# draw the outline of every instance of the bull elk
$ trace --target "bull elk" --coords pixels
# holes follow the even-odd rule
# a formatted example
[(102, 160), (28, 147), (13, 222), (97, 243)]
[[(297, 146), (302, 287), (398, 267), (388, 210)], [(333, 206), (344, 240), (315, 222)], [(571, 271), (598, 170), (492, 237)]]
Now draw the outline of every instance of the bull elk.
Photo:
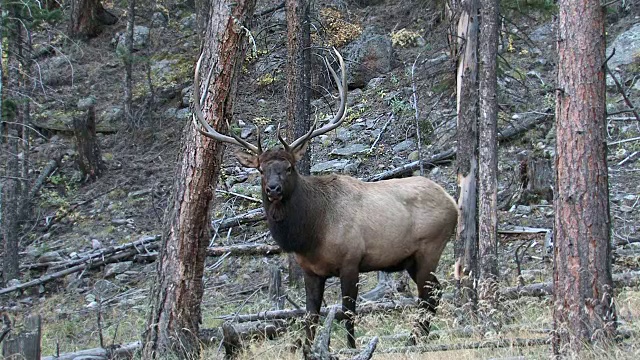
[(301, 176), (296, 169), (296, 163), (304, 154), (311, 139), (341, 126), (345, 114), (347, 90), (344, 60), (334, 48), (342, 72), (340, 78), (325, 58), (325, 63), (337, 85), (340, 97), (340, 106), (335, 116), (325, 125), (318, 129), (314, 126), (303, 136), (289, 144), (278, 134), (282, 147), (262, 151), (259, 133), (257, 147), (234, 135), (229, 136), (218, 133), (205, 120), (200, 106), (199, 75), (202, 56), (196, 65), (194, 87), (194, 122), (197, 129), (209, 138), (243, 147), (251, 153), (239, 151), (234, 154), (243, 166), (257, 169), (261, 175), (262, 200), (271, 235), (283, 250), (292, 253), (303, 270), (306, 294), (306, 308), (309, 314), (306, 322), (307, 344), (313, 340), (327, 278), (334, 276), (340, 277), (343, 310), (346, 315), (347, 340), (350, 347), (355, 347), (353, 316), (355, 312), (359, 273), (374, 271), (395, 272), (405, 270), (417, 285), (421, 308), (429, 312), (418, 320), (417, 329), (428, 335), (431, 317), (435, 312), (440, 298), (438, 281), (434, 274), (443, 250), (457, 223), (458, 211), (455, 201), (441, 186), (423, 176), (366, 183), (352, 177), (332, 174), (324, 176)]

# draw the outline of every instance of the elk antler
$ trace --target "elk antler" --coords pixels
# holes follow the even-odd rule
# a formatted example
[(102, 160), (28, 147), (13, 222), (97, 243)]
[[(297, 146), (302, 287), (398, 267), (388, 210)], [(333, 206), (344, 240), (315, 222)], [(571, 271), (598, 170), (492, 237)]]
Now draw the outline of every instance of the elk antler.
[(315, 122), (311, 128), (306, 134), (292, 142), (291, 144), (287, 144), (280, 136), (278, 130), (278, 136), (285, 149), (295, 149), (304, 144), (311, 139), (328, 132), (340, 126), (344, 119), (344, 115), (346, 110), (347, 90), (346, 67), (343, 59), (340, 53), (333, 47), (333, 51), (338, 59), (341, 71), (341, 77), (339, 77), (328, 62), (327, 58), (323, 58), (326, 66), (330, 72), (338, 88), (340, 100), (340, 106), (336, 114), (327, 124), (320, 128), (316, 129), (317, 122)]
[[(200, 56), (196, 65), (193, 87), (194, 114), (192, 119), (197, 130), (203, 135), (215, 140), (232, 144), (243, 147), (255, 154), (259, 156), (262, 152), (260, 141), (260, 135), (259, 131), (257, 132), (258, 140), (258, 146), (253, 145), (232, 133), (231, 136), (223, 135), (218, 132), (204, 119), (204, 115), (201, 108), (200, 88), (200, 77), (201, 63), (204, 55), (204, 51)], [(207, 94), (209, 86), (209, 81), (207, 81), (205, 88), (204, 94)], [(205, 130), (202, 129), (203, 126)]]

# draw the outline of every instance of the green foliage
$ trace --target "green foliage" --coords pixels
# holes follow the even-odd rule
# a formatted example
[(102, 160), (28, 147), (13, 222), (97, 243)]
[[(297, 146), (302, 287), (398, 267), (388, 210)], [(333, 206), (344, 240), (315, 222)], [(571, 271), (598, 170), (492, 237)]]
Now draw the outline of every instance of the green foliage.
[(524, 13), (533, 11), (537, 11), (541, 13), (546, 16), (551, 16), (557, 13), (558, 7), (553, 0), (500, 0), (500, 8), (505, 9), (513, 10)]
[(402, 99), (395, 97), (393, 97), (389, 102), (390, 107), (391, 105), (391, 110), (394, 115), (399, 116), (405, 115), (410, 113), (412, 109), (410, 104), (406, 101)]
[(421, 141), (422, 145), (430, 145), (434, 129), (432, 122), (427, 119), (421, 119), (418, 123), (419, 130), (421, 135)]
[[(44, 2), (35, 0), (12, 1), (2, 0), (0, 8), (4, 10), (1, 12), (2, 20), (1, 24), (11, 31), (13, 26), (19, 25), (16, 21), (9, 21), (17, 17), (21, 26), (25, 26), (30, 30), (37, 30), (49, 25), (53, 25), (63, 19), (62, 12), (60, 9), (50, 10), (43, 6)], [(16, 14), (11, 14), (14, 10)]]

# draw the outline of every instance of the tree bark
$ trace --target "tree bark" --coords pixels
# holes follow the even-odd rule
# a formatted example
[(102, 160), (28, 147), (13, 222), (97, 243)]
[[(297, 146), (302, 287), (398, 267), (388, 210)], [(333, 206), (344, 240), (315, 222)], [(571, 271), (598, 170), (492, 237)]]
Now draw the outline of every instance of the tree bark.
[(459, 277), (456, 292), (456, 301), (465, 316), (475, 312), (476, 300), (476, 293), (474, 284), (478, 273), (477, 259), (478, 253), (478, 236), (477, 211), (478, 132), (477, 128), (478, 114), (478, 60), (477, 56), (478, 46), (478, 5), (477, 0), (461, 0), (460, 5), (461, 11), (458, 26), (458, 39), (463, 48), (461, 49), (457, 73), (457, 145), (457, 178), (459, 190), (458, 204), (460, 211), (460, 218), (458, 222), (454, 252)]
[[(308, 132), (311, 126), (310, 111), (310, 22), (309, 18), (310, 0), (286, 0), (287, 36), (287, 138), (290, 142)], [(293, 254), (288, 254), (289, 274), (289, 284), (293, 286), (303, 285), (303, 274), (302, 270), (295, 260)], [(302, 158), (298, 161), (297, 168), (302, 175), (310, 175), (310, 151), (307, 151)]]
[(5, 282), (19, 277), (19, 259), (18, 255), (20, 222), (24, 188), (26, 184), (24, 176), (24, 162), (19, 160), (19, 154), (29, 149), (19, 144), (25, 135), (23, 127), (25, 117), (24, 110), (29, 111), (28, 100), (24, 99), (26, 82), (29, 76), (28, 67), (22, 73), (18, 70), (22, 68), (20, 62), (24, 60), (23, 44), (25, 43), (25, 30), (21, 22), (17, 3), (7, 7), (13, 22), (7, 34), (8, 41), (7, 64), (9, 69), (6, 83), (9, 89), (8, 94), (22, 94), (5, 98), (5, 107), (1, 110), (5, 112), (7, 134), (5, 179), (2, 200), (2, 218), (3, 262), (3, 278)]
[(129, 0), (129, 3), (127, 15), (127, 23), (125, 40), (126, 42), (126, 53), (123, 58), (125, 67), (124, 92), (124, 112), (126, 120), (129, 124), (135, 126), (133, 117), (132, 104), (133, 100), (132, 98), (133, 84), (132, 75), (133, 51), (135, 16), (135, 0)]
[(496, 298), (498, 269), (497, 264), (497, 228), (498, 224), (497, 211), (497, 86), (496, 64), (498, 41), (498, 10), (499, 2), (495, 0), (480, 0), (481, 18), (479, 42), (480, 65), (479, 98), (480, 102), (479, 139), (479, 243), (479, 281), (478, 286), (479, 308), (479, 315), (483, 323), (492, 327), (498, 327), (491, 315), (497, 304)]
[(112, 25), (117, 22), (117, 18), (105, 10), (102, 5), (100, 0), (71, 0), (70, 21), (68, 31), (70, 37), (84, 39), (97, 36), (101, 30), (101, 25)]
[[(223, 144), (198, 134), (194, 126), (186, 126), (183, 138), (182, 157), (177, 166), (173, 190), (165, 216), (161, 254), (158, 264), (159, 276), (152, 294), (153, 303), (144, 337), (143, 359), (166, 358), (168, 354), (174, 353), (183, 358), (197, 358), (199, 350), (197, 337), (201, 315), (200, 306), (204, 289), (202, 280), (207, 246), (210, 239), (210, 208), (216, 186), (223, 152)], [(225, 133), (233, 114), (233, 104), (244, 50), (247, 21), (251, 19), (255, 5), (255, 0), (237, 0), (233, 2), (218, 0), (211, 0), (211, 18), (208, 23), (203, 44), (202, 79), (207, 79), (208, 69), (213, 69), (212, 84), (204, 102), (205, 116), (218, 132)], [(203, 89), (207, 84), (193, 84)]]
[(611, 271), (610, 225), (606, 136), (605, 103), (605, 10), (599, 1), (593, 0), (568, 1), (559, 1), (558, 53), (558, 87), (556, 101), (556, 176), (554, 248), (554, 323), (553, 352), (558, 355), (579, 353), (591, 345), (605, 346), (616, 330), (616, 313), (613, 301), (613, 285)]
[(100, 148), (96, 135), (95, 118), (95, 105), (90, 105), (84, 116), (74, 118), (73, 122), (74, 126), (74, 135), (78, 152), (77, 163), (83, 175), (85, 181), (93, 181), (98, 178), (104, 169)]

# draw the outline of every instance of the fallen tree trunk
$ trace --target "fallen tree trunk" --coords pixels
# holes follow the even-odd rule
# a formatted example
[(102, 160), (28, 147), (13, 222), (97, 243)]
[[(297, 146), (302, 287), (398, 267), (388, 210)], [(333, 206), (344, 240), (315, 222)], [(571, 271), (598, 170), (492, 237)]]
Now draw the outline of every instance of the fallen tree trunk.
[(40, 358), (43, 360), (73, 360), (77, 358), (101, 360), (113, 359), (132, 358), (135, 351), (139, 350), (141, 347), (141, 343), (138, 341), (122, 345), (115, 345), (108, 348), (93, 348), (70, 353), (64, 353), (59, 356), (47, 356)]
[[(553, 294), (552, 282), (546, 282), (544, 283), (536, 283), (518, 287), (510, 287), (499, 291), (499, 296), (504, 299), (511, 300), (523, 297), (539, 297)], [(629, 286), (638, 286), (640, 283), (640, 271), (632, 271), (630, 272), (613, 274), (613, 280), (616, 287)]]
[(227, 246), (223, 246), (211, 247), (207, 248), (207, 256), (220, 256), (228, 253), (232, 256), (239, 256), (262, 255), (274, 255), (282, 253), (282, 249), (276, 245), (272, 245), (256, 243), (250, 244), (244, 244)]
[(257, 222), (265, 219), (264, 211), (262, 207), (260, 207), (249, 211), (245, 213), (235, 216), (229, 218), (217, 219), (213, 221), (213, 228), (219, 231), (225, 230), (235, 226)]
[(47, 178), (58, 168), (61, 157), (57, 157), (57, 158), (50, 160), (46, 166), (45, 166), (40, 174), (34, 182), (30, 190), (28, 195), (28, 199), (33, 199), (43, 185)]
[[(536, 116), (524, 120), (519, 123), (511, 123), (507, 126), (498, 132), (498, 141), (502, 142), (511, 140), (535, 126), (545, 121), (549, 116), (553, 116), (553, 113), (541, 113)], [(420, 161), (416, 161), (385, 172), (362, 179), (364, 181), (370, 182), (399, 177), (408, 175), (420, 168)], [(429, 167), (436, 163), (453, 159), (456, 154), (456, 149), (454, 148), (449, 150), (443, 151), (422, 160), (422, 166)]]
[[(62, 354), (58, 357), (54, 356), (48, 356), (42, 357), (42, 360), (72, 360), (80, 357), (84, 357), (99, 360), (133, 358), (134, 352), (141, 349), (141, 343), (138, 341), (127, 344), (111, 346), (107, 348), (95, 348)], [(256, 338), (262, 338), (273, 339), (285, 331), (287, 327), (287, 323), (283, 321), (275, 321), (270, 323), (260, 322), (254, 322), (239, 324), (233, 324), (233, 329), (237, 334), (239, 340), (248, 340)], [(223, 340), (223, 331), (222, 327), (210, 329), (201, 329), (198, 335), (199, 340), (204, 344), (210, 346)]]
[[(134, 242), (96, 252), (85, 256), (80, 259), (76, 259), (66, 262), (56, 262), (56, 269), (60, 268), (65, 269), (51, 273), (34, 280), (21, 284), (12, 287), (0, 289), (0, 295), (9, 293), (40, 285), (73, 273), (115, 262), (130, 260), (138, 255), (144, 255), (144, 261), (156, 260), (157, 252), (147, 252), (156, 248), (159, 236), (150, 236)], [(266, 256), (280, 254), (282, 251), (280, 247), (274, 245), (258, 244), (244, 244), (221, 247), (211, 247), (207, 249), (207, 256), (219, 256), (228, 253), (233, 256), (264, 255)], [(25, 268), (38, 268), (40, 264), (25, 265)], [(138, 251), (138, 247), (144, 247), (145, 252)]]
[[(261, 312), (252, 314), (236, 315), (223, 315), (216, 318), (227, 321), (232, 320), (239, 323), (253, 321), (264, 321), (280, 319), (284, 320), (303, 316), (307, 313), (305, 309), (290, 309), (286, 310), (274, 310)], [(374, 303), (361, 305), (356, 309), (356, 313), (360, 315), (379, 311), (400, 310), (410, 306), (415, 306), (417, 302), (415, 298), (406, 298), (398, 301), (393, 301)], [(336, 315), (337, 319), (343, 319), (344, 315), (341, 309), (338, 309)], [(321, 315), (325, 316), (328, 314), (329, 308), (323, 307), (320, 311)]]
[[(506, 339), (486, 340), (477, 342), (445, 344), (410, 346), (394, 347), (378, 350), (378, 353), (421, 353), (447, 351), (491, 348), (514, 347), (524, 347), (545, 345), (550, 344), (550, 338), (514, 338), (512, 339)], [(338, 354), (346, 354), (346, 355), (355, 353), (356, 351), (352, 349), (342, 349)]]

